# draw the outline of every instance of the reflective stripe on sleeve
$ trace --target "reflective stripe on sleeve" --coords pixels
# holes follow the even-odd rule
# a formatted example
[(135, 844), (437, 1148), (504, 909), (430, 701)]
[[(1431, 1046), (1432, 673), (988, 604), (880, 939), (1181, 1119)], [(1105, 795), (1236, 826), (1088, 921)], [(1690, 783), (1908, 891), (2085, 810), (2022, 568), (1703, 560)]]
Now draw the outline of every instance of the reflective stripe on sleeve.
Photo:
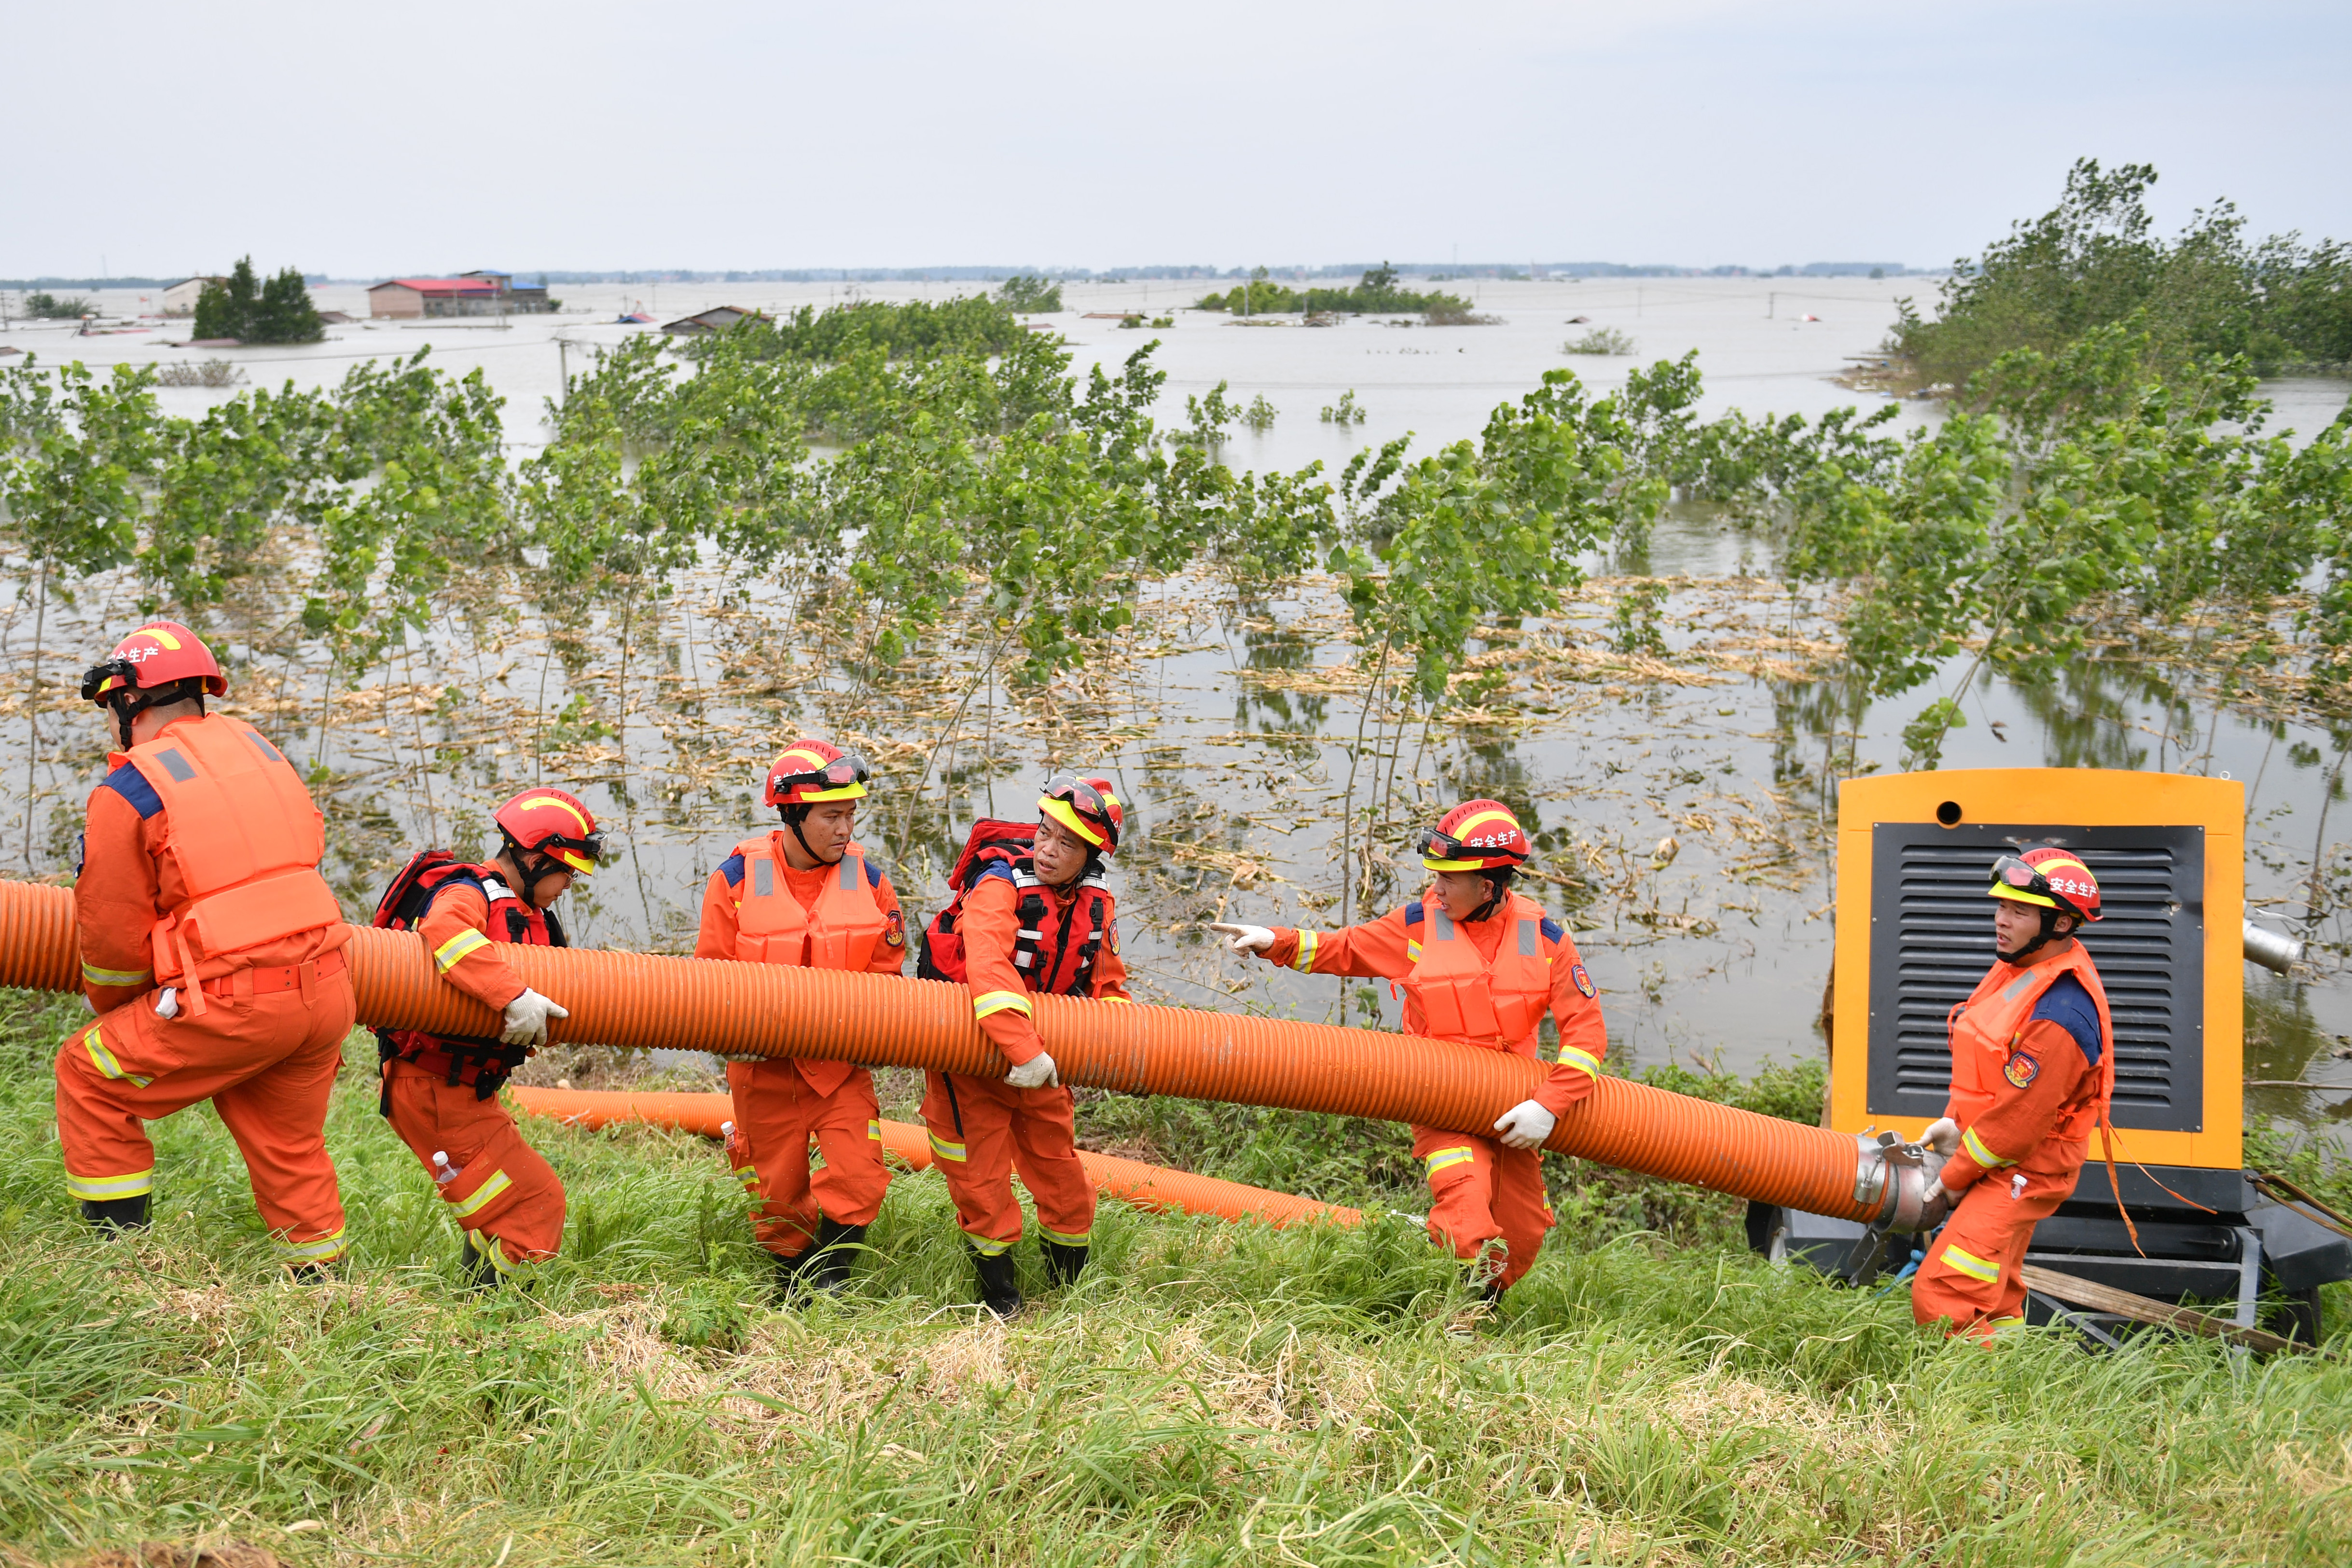
[(152, 1083), (152, 1078), (127, 1072), (102, 1041), (100, 1027), (94, 1023), (87, 1031), (84, 1037), (86, 1053), (100, 1074), (109, 1079), (130, 1082), (136, 1087), (143, 1089)]
[(929, 1133), (929, 1143), (936, 1158), (961, 1163), (967, 1161), (967, 1147), (961, 1142), (948, 1141), (934, 1131)]
[(867, 1135), (870, 1141), (878, 1142), (882, 1141), (881, 1122), (877, 1120), (869, 1120), (867, 1126)]
[(1034, 1011), (1025, 995), (1019, 992), (998, 991), (977, 994), (973, 998), (973, 1011), (975, 1019), (983, 1018), (998, 1012), (1016, 1009), (1024, 1015), (1034, 1016)]
[(453, 936), (435, 952), (434, 959), (439, 972), (445, 973), (468, 954), (489, 944), (488, 938), (479, 931), (468, 928)]
[(1406, 948), (1406, 954), (1408, 961), (1417, 963), (1422, 956), (1423, 947), (1419, 940), (1408, 937)]
[(1600, 1060), (1590, 1053), (1579, 1048), (1563, 1045), (1559, 1048), (1559, 1064), (1581, 1069), (1596, 1079), (1600, 1076)]
[(2011, 1165), (2016, 1162), (1995, 1155), (1981, 1141), (1972, 1127), (1963, 1131), (1962, 1141), (1966, 1151), (1980, 1167), (1990, 1169)]
[(152, 1190), (153, 1166), (141, 1171), (109, 1176), (80, 1176), (68, 1171), (66, 1181), (69, 1195), (78, 1200), (102, 1202), (149, 1194)]
[(100, 986), (122, 987), (144, 986), (152, 977), (152, 969), (134, 972), (107, 970), (85, 961), (81, 964), (82, 976), (87, 983)]
[(1943, 1261), (1948, 1268), (1985, 1283), (1997, 1283), (2000, 1277), (2000, 1265), (1978, 1258), (1953, 1245), (1947, 1244), (1943, 1253)]
[(511, 1187), (511, 1179), (501, 1168), (466, 1199), (452, 1202), (455, 1217), (463, 1218), (472, 1215)]
[(1318, 933), (1311, 930), (1301, 930), (1298, 933), (1297, 948), (1291, 966), (1303, 974), (1311, 973), (1319, 941)]
[(1474, 1162), (1475, 1150), (1468, 1146), (1457, 1146), (1435, 1151), (1424, 1157), (1427, 1173), (1433, 1175), (1455, 1164)]

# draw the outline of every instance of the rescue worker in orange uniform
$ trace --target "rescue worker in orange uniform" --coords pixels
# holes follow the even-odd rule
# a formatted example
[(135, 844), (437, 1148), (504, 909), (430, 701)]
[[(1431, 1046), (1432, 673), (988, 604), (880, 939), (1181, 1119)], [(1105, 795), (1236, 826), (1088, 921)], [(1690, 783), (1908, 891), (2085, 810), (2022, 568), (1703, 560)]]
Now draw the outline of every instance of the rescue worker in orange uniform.
[(379, 1034), (383, 1113), (434, 1180), (465, 1238), (465, 1274), (477, 1289), (507, 1280), (524, 1266), (556, 1255), (567, 1212), (562, 1179), (528, 1142), (496, 1094), (507, 1079), (548, 1037), (550, 1022), (569, 1011), (526, 985), (497, 945), (568, 946), (552, 905), (576, 878), (592, 874), (603, 848), (603, 837), (584, 803), (562, 790), (538, 786), (513, 796), (494, 814), (502, 847), (488, 864), (464, 864), (430, 853), (418, 857), (387, 893), (377, 923), (420, 931), (437, 972), (449, 985), (501, 1014), (496, 1039), (457, 1039), (410, 1029)]
[(1039, 801), (1040, 818), (1028, 856), (991, 860), (960, 899), (961, 967), (979, 1026), (1012, 1066), (1003, 1079), (930, 1071), (922, 1109), (937, 1165), (945, 1179), (974, 1259), (983, 1304), (999, 1318), (1011, 1318), (1023, 1307), (1012, 1249), (1023, 1235), (1024, 1220), (1010, 1181), (1016, 1170), (1035, 1205), (1047, 1277), (1058, 1287), (1076, 1282), (1087, 1262), (1097, 1195), (1075, 1145), (1075, 1100), (1034, 1028), (1030, 994), (1042, 993), (1127, 1004), (1126, 972), (1118, 952), (1115, 899), (1104, 882), (1103, 860), (1117, 851), (1126, 812), (1108, 779), (1063, 773), (1049, 780)]
[(2101, 914), (2096, 878), (2071, 850), (2043, 847), (1995, 860), (1989, 894), (1993, 900), (1997, 962), (1950, 1017), (1951, 1090), (1944, 1119), (1930, 1126), (1924, 1141), (1950, 1155), (1938, 1178), (1952, 1214), (1921, 1262), (1913, 1288), (1915, 1319), (1923, 1325), (1948, 1320), (1951, 1334), (1989, 1342), (2000, 1328), (2022, 1321), (2022, 1261), (2035, 1225), (2071, 1196), (2094, 1130), (2105, 1128), (2114, 1083), (2113, 1026), (2100, 976), (2074, 932)]
[(82, 696), (110, 711), (122, 748), (89, 801), (74, 900), (85, 994), (98, 1018), (68, 1039), (55, 1063), (58, 1121), (68, 1188), (88, 1221), (106, 1229), (144, 1227), (150, 1216), (155, 1152), (142, 1125), (209, 1099), (245, 1157), (257, 1206), (281, 1258), (302, 1278), (317, 1278), (345, 1248), (345, 1217), (322, 1131), (331, 1091), (354, 1015), (341, 908), (316, 868), (324, 851), (322, 819), (296, 769), (254, 727), (205, 709), (205, 697), (226, 695), (226, 682), (210, 649), (184, 625), (155, 620), (132, 632), (84, 677)]
[[(779, 756), (768, 770), (762, 799), (779, 809), (782, 827), (740, 843), (707, 880), (696, 952), (697, 957), (889, 974), (901, 974), (906, 951), (905, 920), (893, 884), (852, 839), (855, 818), (871, 774), (866, 760), (820, 741), (803, 738)], [(755, 1234), (776, 1259), (779, 1289), (838, 1289), (845, 1281), (888, 1186), (872, 1072), (851, 1062), (770, 1058), (729, 1064), (734, 1125), (727, 1151), (752, 1199)], [(824, 1157), (822, 1169), (810, 1170), (811, 1141)]]
[(1558, 1023), (1559, 1058), (1534, 1097), (1511, 1109), (1485, 1133), (1413, 1126), (1413, 1154), (1423, 1163), (1433, 1198), (1427, 1234), (1466, 1263), (1471, 1284), (1494, 1300), (1530, 1269), (1555, 1219), (1548, 1203), (1538, 1152), (1561, 1113), (1591, 1092), (1608, 1041), (1594, 986), (1569, 934), (1537, 904), (1508, 889), (1514, 872), (1529, 856), (1532, 845), (1509, 808), (1493, 799), (1475, 799), (1454, 807), (1419, 841), (1423, 866), (1434, 875), (1423, 896), (1370, 922), (1330, 932), (1215, 923), (1235, 952), (1252, 952), (1303, 973), (1391, 979), (1404, 987), (1404, 1032), (1535, 1058), (1540, 1021), (1548, 1010)]

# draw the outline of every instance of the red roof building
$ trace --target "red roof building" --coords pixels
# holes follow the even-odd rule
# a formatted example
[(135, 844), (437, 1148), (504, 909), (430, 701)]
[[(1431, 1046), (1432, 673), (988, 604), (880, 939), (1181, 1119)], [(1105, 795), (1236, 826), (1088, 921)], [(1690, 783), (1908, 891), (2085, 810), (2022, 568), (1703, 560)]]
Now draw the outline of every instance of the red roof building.
[(509, 274), (481, 271), (456, 278), (409, 278), (390, 279), (370, 288), (371, 316), (376, 319), (416, 319), (545, 312), (551, 308), (544, 286), (515, 288)]

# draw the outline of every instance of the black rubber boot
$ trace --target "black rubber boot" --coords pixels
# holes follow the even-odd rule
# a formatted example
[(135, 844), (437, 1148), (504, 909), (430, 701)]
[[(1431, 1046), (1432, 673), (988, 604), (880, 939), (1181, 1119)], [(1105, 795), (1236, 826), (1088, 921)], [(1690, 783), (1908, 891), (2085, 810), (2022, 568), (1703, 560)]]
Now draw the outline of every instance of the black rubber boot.
[(1049, 1279), (1055, 1288), (1065, 1288), (1075, 1284), (1087, 1263), (1090, 1249), (1085, 1245), (1070, 1246), (1047, 1239), (1041, 1242)]
[[(477, 1237), (480, 1233), (467, 1232), (466, 1236), (461, 1254), (461, 1271), (465, 1289), (486, 1292), (503, 1283), (503, 1277), (487, 1248), (478, 1243)], [(484, 1237), (489, 1248), (500, 1246), (496, 1238)]]
[(1009, 1250), (993, 1256), (981, 1254), (975, 1250), (973, 1256), (982, 1292), (982, 1304), (1000, 1320), (1010, 1320), (1022, 1310), (1024, 1300), (1017, 1287), (1014, 1261)]
[(790, 1302), (803, 1287), (803, 1276), (817, 1255), (817, 1247), (814, 1245), (806, 1250), (792, 1257), (775, 1256), (775, 1288), (781, 1300)]
[(844, 1225), (829, 1219), (822, 1219), (814, 1245), (805, 1257), (811, 1259), (802, 1276), (807, 1287), (813, 1290), (837, 1291), (847, 1283), (866, 1234), (866, 1226)]
[(98, 1200), (81, 1199), (79, 1205), (82, 1217), (94, 1227), (110, 1233), (147, 1229), (150, 1225), (151, 1194), (141, 1194), (120, 1198)]

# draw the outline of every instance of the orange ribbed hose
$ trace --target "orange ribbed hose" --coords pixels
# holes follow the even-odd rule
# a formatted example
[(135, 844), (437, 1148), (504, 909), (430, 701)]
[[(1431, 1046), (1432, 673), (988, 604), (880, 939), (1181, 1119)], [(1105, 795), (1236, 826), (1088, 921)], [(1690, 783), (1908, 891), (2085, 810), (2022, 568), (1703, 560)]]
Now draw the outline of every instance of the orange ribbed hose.
[[(1538, 1089), (1549, 1068), (1533, 1060), (1467, 1046), (1288, 1020), (1039, 995), (1032, 999), (1039, 1036), (1068, 1083), (1480, 1131)], [(500, 954), (530, 985), (572, 1009), (553, 1031), (559, 1040), (753, 1056), (852, 1060), (1000, 1077), (1008, 1068), (976, 1026), (964, 986), (879, 975), (611, 952), (501, 945)], [(1856, 1195), (1856, 1144), (1852, 1136), (1761, 1116), (1608, 1076), (1558, 1121), (1548, 1149), (1810, 1213), (1859, 1220), (1873, 1216)], [(419, 934), (355, 927), (346, 949), (362, 1022), (478, 1037), (496, 1033), (496, 1015), (438, 980)], [(63, 990), (79, 984), (68, 890), (0, 880), (0, 984)]]
[[(1363, 1220), (1358, 1209), (1081, 1150), (1078, 1156), (1097, 1190), (1138, 1209), (1212, 1215), (1231, 1220), (1257, 1218), (1277, 1227), (1315, 1221), (1354, 1226)], [(732, 1119), (732, 1097), (719, 1093), (586, 1091), (515, 1085), (507, 1090), (520, 1107), (530, 1113), (595, 1129), (614, 1122), (635, 1122), (675, 1128), (710, 1138), (719, 1138), (721, 1123)], [(926, 1128), (884, 1120), (880, 1124), (886, 1151), (913, 1170), (928, 1169), (933, 1162)]]

